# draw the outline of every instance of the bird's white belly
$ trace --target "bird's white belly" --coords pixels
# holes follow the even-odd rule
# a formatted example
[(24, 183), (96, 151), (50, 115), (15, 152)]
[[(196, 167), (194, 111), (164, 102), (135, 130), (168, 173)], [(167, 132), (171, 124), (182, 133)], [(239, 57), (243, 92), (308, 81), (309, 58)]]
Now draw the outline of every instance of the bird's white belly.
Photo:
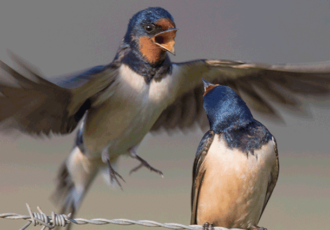
[(103, 104), (89, 111), (87, 115), (84, 136), (84, 142), (88, 152), (87, 154), (92, 157), (98, 156), (103, 149), (108, 148), (110, 156), (126, 153), (129, 148), (133, 147), (141, 142), (168, 103), (167, 99), (170, 92), (171, 80), (169, 75), (159, 82), (152, 81), (149, 85), (145, 83), (144, 78), (138, 75), (125, 65), (122, 65), (119, 70), (118, 83), (114, 92)]
[(226, 144), (223, 138), (219, 139), (219, 135), (216, 135), (205, 159), (204, 165), (206, 170), (199, 196), (197, 212), (197, 224), (203, 224), (206, 222), (212, 223), (216, 226), (221, 226), (229, 228), (249, 228), (258, 223), (264, 203), (271, 171), (276, 163), (276, 158), (274, 150), (274, 142), (271, 141), (260, 149), (254, 151), (254, 155), (249, 154), (248, 156), (237, 149), (229, 149)]

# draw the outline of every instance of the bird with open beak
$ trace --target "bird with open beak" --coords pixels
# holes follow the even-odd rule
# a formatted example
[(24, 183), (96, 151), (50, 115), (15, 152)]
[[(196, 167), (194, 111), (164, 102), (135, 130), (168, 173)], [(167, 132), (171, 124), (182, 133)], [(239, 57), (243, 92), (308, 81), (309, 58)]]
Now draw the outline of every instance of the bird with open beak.
[[(229, 85), (237, 92), (243, 92), (251, 108), (271, 118), (280, 118), (277, 112), (260, 92), (279, 104), (284, 104), (299, 110), (299, 102), (292, 97), (286, 97), (291, 93), (298, 93), (304, 95), (325, 95), (330, 93), (330, 62), (312, 65), (272, 65), (223, 60), (196, 60), (180, 63), (171, 62), (167, 52), (173, 53), (177, 29), (173, 18), (168, 11), (159, 7), (151, 7), (138, 12), (130, 19), (127, 30), (114, 59), (111, 63), (94, 67), (76, 74), (59, 78), (54, 81), (47, 80), (17, 56), (12, 55), (13, 60), (19, 65), (20, 73), (1, 61), (0, 92), (0, 127), (7, 131), (15, 129), (34, 136), (57, 134), (64, 135), (70, 133), (79, 125), (74, 147), (60, 169), (57, 180), (57, 186), (54, 196), (56, 203), (61, 206), (60, 213), (74, 213), (80, 205), (97, 173), (102, 172), (109, 183), (119, 184), (120, 175), (116, 171), (118, 156), (127, 155), (139, 161), (140, 165), (131, 172), (144, 166), (162, 176), (162, 172), (152, 167), (136, 153), (137, 147), (148, 132), (182, 130), (199, 126), (204, 129), (209, 123), (203, 108), (203, 90), (202, 77), (217, 84)], [(285, 92), (276, 86), (284, 88)], [(5, 80), (11, 79), (10, 83)]]

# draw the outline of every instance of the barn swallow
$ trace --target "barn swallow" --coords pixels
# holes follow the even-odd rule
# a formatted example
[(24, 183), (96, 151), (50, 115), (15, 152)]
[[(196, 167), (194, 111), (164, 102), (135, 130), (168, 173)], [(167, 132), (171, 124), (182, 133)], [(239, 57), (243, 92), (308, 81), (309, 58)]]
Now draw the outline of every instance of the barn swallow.
[(45, 78), (26, 62), (12, 54), (13, 61), (17, 64), (19, 72), (1, 62), (2, 75), (0, 81), (0, 126), (6, 131), (18, 130), (24, 133), (35, 136), (49, 136), (53, 134), (64, 135), (70, 133), (79, 125), (74, 147), (60, 169), (55, 193), (56, 203), (62, 207), (61, 213), (75, 212), (98, 172), (103, 172), (108, 183), (119, 184), (120, 175), (116, 171), (116, 163), (120, 155), (129, 155), (141, 163), (132, 172), (143, 166), (161, 175), (161, 171), (154, 168), (137, 154), (137, 147), (148, 132), (184, 130), (198, 126), (205, 128), (208, 122), (203, 107), (203, 85), (200, 77), (218, 84), (228, 85), (238, 92), (243, 92), (252, 108), (270, 117), (279, 117), (279, 113), (258, 93), (262, 92), (276, 102), (299, 110), (300, 106), (299, 101), (288, 95), (292, 93), (323, 95), (329, 94), (330, 72), (330, 62), (320, 63), (312, 65), (272, 65), (223, 60), (197, 60), (181, 63), (172, 63), (167, 53), (174, 53), (175, 40), (177, 29), (173, 17), (164, 9), (156, 7), (143, 10), (137, 13), (130, 19), (127, 30), (114, 59), (110, 64), (97, 66), (75, 74), (50, 80)]
[(206, 132), (197, 149), (193, 170), (193, 180), (191, 202), (191, 224), (203, 225), (204, 230), (211, 229), (213, 225), (229, 228), (256, 229), (264, 230), (257, 225), (275, 187), (279, 174), (279, 161), (276, 140), (264, 125), (254, 119), (245, 102), (229, 87), (211, 83), (203, 80), (205, 89), (203, 105), (209, 121), (210, 130)]

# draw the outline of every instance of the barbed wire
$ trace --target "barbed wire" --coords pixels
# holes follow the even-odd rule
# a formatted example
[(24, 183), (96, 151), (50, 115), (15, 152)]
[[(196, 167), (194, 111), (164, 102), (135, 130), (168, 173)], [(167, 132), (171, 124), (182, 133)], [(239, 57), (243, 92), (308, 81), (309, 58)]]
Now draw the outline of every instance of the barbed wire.
[[(51, 216), (47, 216), (41, 209), (40, 207), (37, 207), (39, 213), (32, 212), (30, 206), (26, 204), (29, 214), (30, 215), (22, 215), (14, 213), (6, 213), (0, 214), (0, 218), (16, 220), (26, 220), (29, 222), (23, 226), (20, 230), (24, 230), (28, 228), (31, 224), (34, 226), (42, 226), (41, 230), (48, 228), (49, 230), (58, 227), (64, 227), (71, 223), (78, 225), (84, 225), (88, 224), (99, 225), (113, 224), (120, 225), (138, 225), (148, 227), (161, 227), (169, 229), (175, 229), (201, 230), (204, 228), (199, 225), (186, 225), (175, 223), (160, 223), (155, 221), (145, 220), (141, 220), (117, 219), (112, 219), (112, 220), (100, 218), (90, 219), (77, 218), (73, 219), (70, 219), (71, 213), (67, 215), (63, 214), (56, 214), (52, 211)], [(211, 229), (218, 230), (229, 230), (229, 229), (221, 227), (214, 227)], [(244, 230), (242, 229), (232, 228), (231, 230)]]

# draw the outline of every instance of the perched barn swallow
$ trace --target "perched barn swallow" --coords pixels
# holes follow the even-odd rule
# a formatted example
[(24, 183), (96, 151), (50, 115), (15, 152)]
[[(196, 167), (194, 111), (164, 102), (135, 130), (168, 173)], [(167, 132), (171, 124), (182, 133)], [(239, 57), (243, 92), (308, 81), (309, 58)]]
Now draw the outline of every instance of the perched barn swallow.
[(243, 100), (230, 87), (210, 83), (204, 80), (205, 91), (204, 96), (204, 108), (209, 121), (210, 129), (203, 137), (198, 147), (193, 168), (193, 179), (191, 203), (192, 207), (191, 224), (203, 225), (203, 229), (207, 230), (215, 226), (230, 228), (255, 229), (263, 230), (264, 228), (256, 226), (259, 221), (276, 184), (279, 173), (279, 161), (276, 140), (264, 125), (254, 119), (249, 109)]
[(271, 65), (222, 60), (198, 60), (182, 63), (171, 63), (168, 52), (173, 53), (177, 29), (172, 16), (164, 9), (157, 7), (145, 9), (137, 13), (130, 19), (126, 33), (114, 59), (110, 64), (94, 67), (77, 74), (58, 79), (54, 82), (43, 77), (33, 68), (16, 56), (11, 56), (19, 68), (19, 73), (1, 61), (2, 74), (0, 84), (0, 124), (6, 132), (15, 129), (34, 136), (57, 134), (62, 135), (70, 133), (79, 125), (75, 146), (59, 171), (56, 193), (57, 203), (62, 207), (61, 213), (75, 212), (95, 177), (99, 171), (105, 172), (110, 182), (119, 182), (120, 176), (115, 170), (118, 157), (126, 153), (141, 163), (134, 171), (144, 166), (161, 175), (160, 171), (152, 167), (136, 153), (137, 147), (147, 133), (151, 131), (172, 130), (180, 129), (185, 130), (198, 124), (202, 128), (207, 126), (207, 118), (203, 109), (203, 85), (200, 77), (213, 82), (229, 86), (244, 94), (253, 109), (273, 117), (278, 117), (276, 110), (258, 93), (257, 88), (276, 102), (289, 105), (293, 108), (299, 108), (299, 102), (287, 96), (290, 92), (304, 94), (329, 94), (330, 72), (330, 62), (312, 65)]

